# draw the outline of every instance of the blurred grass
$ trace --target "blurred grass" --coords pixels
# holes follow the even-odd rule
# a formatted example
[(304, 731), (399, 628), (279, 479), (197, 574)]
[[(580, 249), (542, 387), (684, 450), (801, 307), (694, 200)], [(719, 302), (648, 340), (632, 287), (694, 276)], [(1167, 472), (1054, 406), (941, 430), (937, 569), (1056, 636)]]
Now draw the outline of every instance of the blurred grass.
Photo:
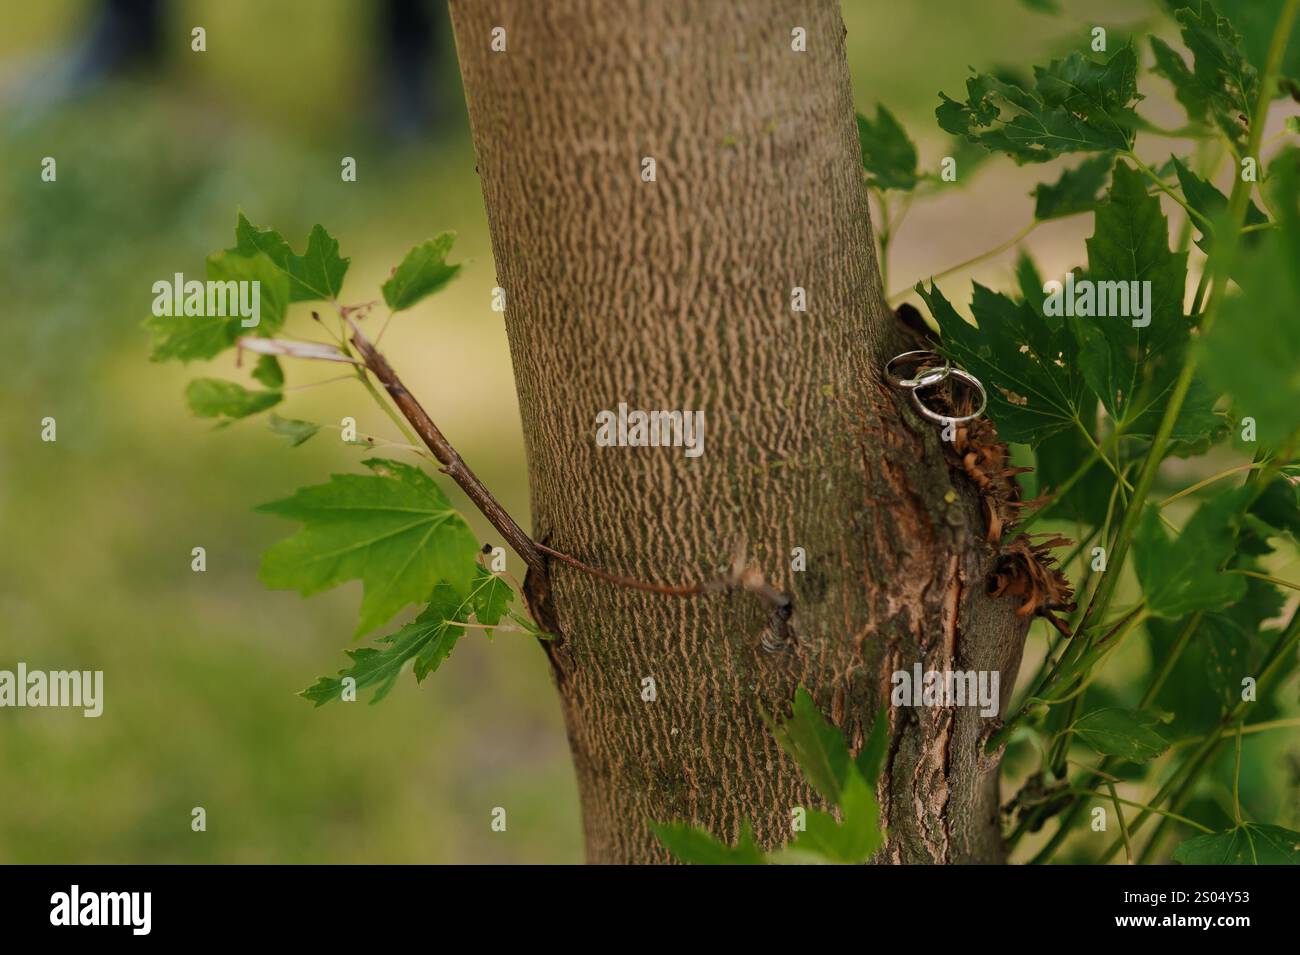
[[(448, 289), (392, 323), (383, 342), (405, 378), (508, 509), (527, 515), (526, 473), (510, 364), (501, 318), (488, 307), (495, 274), (453, 60), (445, 55), (438, 74), (453, 115), (425, 144), (393, 146), (375, 129), (373, 6), (351, 0), (171, 3), (163, 70), (61, 103), (40, 105), (30, 81), (79, 35), (88, 4), (57, 0), (7, 8), (0, 43), (0, 275), (11, 364), (0, 387), (0, 667), (104, 669), (106, 710), (97, 721), (63, 710), (4, 710), (0, 723), (0, 862), (577, 862), (581, 857), (577, 799), (562, 724), (541, 651), (507, 634), (490, 643), (467, 635), (443, 670), (418, 689), (408, 673), (383, 705), (311, 707), (293, 694), (341, 665), (360, 593), (353, 584), (305, 601), (256, 582), (258, 553), (292, 527), (250, 509), (334, 471), (354, 470), (362, 452), (323, 435), (292, 451), (255, 419), (215, 432), (184, 410), (182, 387), (196, 375), (243, 376), (229, 357), (207, 366), (150, 365), (140, 321), (149, 313), (152, 282), (178, 271), (197, 275), (208, 251), (230, 244), (237, 208), (299, 244), (314, 221), (325, 223), (353, 259), (344, 298), (367, 300), (410, 244), (452, 228), (466, 269)], [(932, 121), (937, 89), (959, 90), (970, 64), (1028, 63), (1108, 12), (1132, 18), (1126, 4), (1087, 5), (1087, 18), (1039, 17), (1012, 0), (972, 8), (962, 0), (891, 4), (845, 2), (853, 80), (862, 110), (885, 101), (915, 134), (929, 163), (946, 142)], [(1001, 242), (1028, 220), (1030, 186), (1046, 173), (995, 160), (972, 188), (913, 213), (895, 251), (894, 274), (904, 282)], [(296, 392), (279, 412), (329, 423), (352, 414), (362, 430), (394, 437), (390, 425), (354, 383)], [(1046, 228), (1035, 245), (1051, 270), (1077, 262), (1087, 225), (1079, 220)], [(335, 374), (288, 365), (291, 387)], [(58, 159), (58, 187), (38, 181), (41, 156)], [(208, 28), (208, 53), (189, 53), (189, 26)], [(58, 443), (38, 441), (40, 418), (58, 418)], [(357, 157), (358, 182), (339, 182), (339, 160)], [(508, 808), (508, 832), (490, 832), (492, 807)], [(975, 273), (1003, 284), (1010, 257)], [(190, 549), (207, 548), (208, 572), (190, 572)], [(190, 832), (192, 807), (207, 809), (207, 833)], [(964, 302), (963, 276), (948, 295)], [(1026, 669), (1042, 639), (1032, 637)]]

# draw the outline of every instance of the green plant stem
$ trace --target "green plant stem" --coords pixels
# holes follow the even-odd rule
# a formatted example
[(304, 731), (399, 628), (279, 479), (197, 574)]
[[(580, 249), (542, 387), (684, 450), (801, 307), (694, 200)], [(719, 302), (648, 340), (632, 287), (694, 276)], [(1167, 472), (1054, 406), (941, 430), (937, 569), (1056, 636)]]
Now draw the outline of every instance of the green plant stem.
[(1082, 479), (1103, 456), (1099, 448), (1094, 446), (1094, 450), (1078, 469), (1052, 492), (1052, 496), (1048, 501), (1011, 528), (1004, 534), (1003, 541), (1005, 542), (1025, 532), (1060, 503), (1077, 482)]
[[(1113, 783), (1107, 780), (1106, 784), (1114, 801), (1119, 804), (1148, 811), (1183, 823), (1191, 827), (1196, 828), (1207, 834), (1212, 834), (1214, 830), (1187, 817), (1138, 802), (1117, 797), (1114, 792)], [(1083, 797), (1098, 797), (1102, 794), (1092, 789), (1077, 788), (1072, 786), (1069, 791)]]
[[(1145, 605), (1139, 605), (1116, 623), (1091, 651), (1091, 656), (1084, 655), (1073, 661), (1068, 661), (1063, 657), (1052, 669), (1039, 687), (1027, 697), (1019, 710), (998, 730), (990, 736), (985, 748), (985, 752), (993, 752), (1008, 739), (1014, 729), (1025, 716), (1031, 707), (1065, 699), (1076, 679), (1084, 677), (1089, 667), (1121, 642), (1133, 628), (1146, 619)], [(1101, 644), (1109, 644), (1100, 653), (1096, 650)], [(1077, 633), (1073, 640), (1079, 641)]]
[(892, 236), (891, 229), (889, 205), (884, 190), (871, 189), (871, 193), (875, 196), (880, 211), (881, 225), (879, 232), (879, 239), (880, 255), (879, 268), (882, 287), (888, 287), (889, 265), (889, 247)]
[[(1182, 795), (1190, 790), (1222, 740), (1225, 733), (1244, 716), (1248, 703), (1244, 699), (1236, 704), (1180, 767), (1174, 771), (1149, 802), (1156, 807), (1173, 793), (1172, 806)], [(1261, 669), (1256, 682), (1257, 687), (1263, 685), (1300, 643), (1300, 612), (1295, 612), (1287, 626), (1279, 636)], [(1135, 832), (1150, 815), (1143, 812), (1131, 822), (1131, 830)], [(1099, 861), (1108, 861), (1121, 846), (1113, 842)], [(1150, 855), (1158, 835), (1153, 835), (1152, 839), (1138, 860)]]
[[(1300, 727), (1300, 717), (1266, 721), (1242, 726), (1240, 732), (1244, 735), (1248, 735), (1280, 729), (1285, 729)], [(1208, 737), (1194, 737), (1177, 741), (1171, 748), (1177, 748), (1203, 742)]]
[[(1034, 220), (1014, 236), (992, 249), (963, 261), (930, 276), (932, 282), (987, 260), (1015, 246), (1042, 224), (1042, 220)], [(888, 299), (889, 304), (893, 305), (912, 292), (913, 286), (889, 294)]]
[(365, 371), (357, 368), (357, 377), (377, 404), (393, 422), (411, 445), (419, 444), (419, 440), (403, 419), (390, 404), (382, 397)]
[[(1132, 498), (1125, 510), (1112, 552), (1107, 575), (1101, 584), (1091, 607), (1103, 616), (1115, 593), (1134, 533), (1162, 462), (1172, 431), (1192, 383), (1198, 361), (1199, 349), (1190, 346), (1185, 353), (1183, 365), (1150, 448), (1139, 472)], [(1211, 281), (1209, 299), (1201, 319), (1201, 336), (1210, 331), (1226, 296), (1230, 263), (1235, 254), (1252, 186), (1238, 175), (1229, 200), (1228, 226), (1210, 257)], [(1258, 105), (1253, 117), (1246, 155), (1256, 155), (1266, 120), (1280, 62), (1300, 0), (1286, 0), (1271, 42), (1267, 61), (1262, 76)]]
[(1235, 754), (1233, 788), (1233, 799), (1234, 821), (1239, 828), (1242, 824), (1242, 818), (1240, 800), (1240, 782), (1242, 739), (1241, 724), (1238, 722), (1235, 737)]
[[(1144, 709), (1152, 704), (1200, 625), (1203, 616), (1199, 612), (1191, 615), (1141, 697), (1138, 709)], [(1082, 800), (1074, 800), (1062, 813), (1057, 829), (1049, 840), (1031, 861), (1031, 864), (1040, 864), (1050, 857), (1068, 835), (1073, 822), (1083, 807)], [(1078, 785), (1082, 788), (1090, 790), (1104, 778), (1107, 770), (1118, 761), (1113, 757), (1105, 756), (1089, 777)]]
[[(1147, 707), (1153, 701), (1184, 651), (1202, 618), (1201, 613), (1192, 615), (1139, 703), (1139, 709)], [(1065, 839), (1082, 805), (1077, 802), (1061, 813), (1061, 821), (1054, 835), (1032, 860), (1031, 865), (1045, 861)], [(1269, 482), (1278, 472), (1281, 461), (1289, 459), (1290, 441), (1286, 451), (1270, 460), (1262, 469), (1257, 467), (1248, 473), (1247, 482), (1257, 484), (1254, 493), (1254, 499), (1264, 492)], [(1149, 855), (1158, 839), (1157, 833), (1139, 856), (1139, 861), (1143, 861)], [(1248, 572), (1252, 576), (1259, 576), (1271, 582), (1286, 586), (1287, 582)], [(1099, 772), (1107, 769), (1112, 764), (1108, 756), (1099, 766)], [(1094, 776), (1083, 785), (1095, 787), (1100, 777)], [(1161, 823), (1162, 828), (1167, 825), (1167, 820)], [(1202, 742), (1208, 741), (1211, 737), (1206, 737)]]
[(1206, 227), (1212, 227), (1210, 220), (1204, 215), (1192, 207), (1188, 201), (1181, 196), (1162, 180), (1159, 175), (1142, 161), (1133, 151), (1129, 150), (1125, 155), (1136, 164), (1140, 171), (1147, 175), (1159, 189), (1183, 207), (1189, 217), (1195, 217)]
[(1133, 848), (1123, 813), (1123, 807), (1112, 782), (1107, 781), (1105, 785), (1112, 800), (1125, 849), (1128, 864), (1132, 865), (1134, 861)]
[(1241, 472), (1260, 468), (1263, 465), (1259, 462), (1253, 462), (1249, 464), (1235, 466), (1219, 472), (1193, 484), (1158, 503), (1158, 507), (1163, 509), (1178, 500), (1222, 479)]
[(1300, 584), (1292, 582), (1258, 572), (1240, 568), (1230, 568), (1227, 572), (1251, 577), (1262, 580), (1277, 586), (1292, 590), (1300, 591)]

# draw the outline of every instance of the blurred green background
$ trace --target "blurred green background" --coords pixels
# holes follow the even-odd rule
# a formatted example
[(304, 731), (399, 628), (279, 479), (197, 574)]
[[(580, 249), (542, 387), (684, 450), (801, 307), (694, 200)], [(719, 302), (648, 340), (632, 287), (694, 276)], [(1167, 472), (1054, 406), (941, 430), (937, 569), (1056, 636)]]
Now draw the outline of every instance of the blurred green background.
[[(0, 284), (10, 365), (0, 389), (0, 667), (104, 669), (106, 706), (99, 720), (56, 709), (0, 711), (0, 862), (579, 862), (582, 855), (576, 792), (560, 717), (542, 652), (529, 640), (464, 638), (448, 665), (420, 688), (406, 675), (383, 704), (313, 708), (295, 693), (342, 663), (360, 595), (355, 583), (307, 600), (262, 588), (255, 577), (261, 550), (293, 527), (250, 508), (337, 471), (355, 470), (362, 453), (327, 436), (292, 450), (255, 418), (216, 432), (184, 408), (183, 385), (197, 375), (244, 378), (228, 356), (207, 366), (151, 365), (144, 331), (155, 279), (201, 272), (206, 253), (230, 244), (237, 209), (300, 245), (313, 222), (326, 224), (352, 259), (343, 298), (367, 299), (409, 246), (444, 229), (456, 229), (463, 274), (446, 290), (393, 321), (384, 348), (446, 433), (513, 513), (527, 516), (526, 470), (502, 317), (488, 307), (495, 274), (448, 30), (434, 71), (444, 115), (420, 141), (393, 142), (379, 121), (377, 4), (353, 0), (165, 2), (164, 55), (154, 69), (69, 95), (53, 95), (47, 79), (86, 33), (94, 3), (0, 3)], [(1066, 2), (1063, 16), (1040, 15), (1016, 0), (897, 2), (849, 0), (844, 5), (858, 106), (889, 105), (918, 140), (924, 165), (948, 151), (932, 117), (939, 89), (958, 92), (970, 66), (1019, 65), (1084, 45), (1091, 24), (1170, 27), (1153, 4)], [(965, 184), (912, 211), (890, 257), (891, 290), (998, 244), (1030, 220), (1032, 184), (1056, 169), (1019, 169), (999, 158)], [(392, 437), (391, 426), (354, 382), (295, 392), (282, 413), (331, 423), (352, 414), (363, 431)], [(1046, 273), (1077, 263), (1091, 222), (1082, 217), (1038, 229), (1032, 246)], [(1282, 743), (1259, 739), (1262, 793), (1288, 826)], [(1006, 287), (1011, 252), (944, 283), (949, 299), (965, 302), (971, 276)], [(337, 374), (288, 364), (290, 387)], [(340, 182), (340, 157), (357, 158), (358, 182)], [(42, 417), (58, 419), (58, 443), (38, 440)], [(58, 160), (57, 185), (39, 181), (43, 156)], [(508, 831), (490, 831), (492, 806), (508, 808)], [(206, 27), (207, 53), (190, 52), (191, 27)], [(193, 546), (207, 548), (207, 573), (190, 571)], [(190, 831), (193, 806), (207, 809), (207, 832)], [(1041, 655), (1042, 633), (1035, 627), (1025, 668)], [(1146, 672), (1140, 647), (1120, 671)]]

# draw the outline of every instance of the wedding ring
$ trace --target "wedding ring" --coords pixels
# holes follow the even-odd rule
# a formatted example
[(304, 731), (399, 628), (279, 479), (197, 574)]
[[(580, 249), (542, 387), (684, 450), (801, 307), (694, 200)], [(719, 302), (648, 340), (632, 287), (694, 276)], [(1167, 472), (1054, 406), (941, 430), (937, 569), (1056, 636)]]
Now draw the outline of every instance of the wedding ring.
[(987, 405), (987, 395), (984, 387), (978, 378), (961, 368), (951, 368), (946, 376), (961, 381), (974, 390), (979, 396), (978, 408), (972, 413), (962, 416), (948, 416), (940, 414), (925, 405), (918, 394), (920, 387), (911, 389), (912, 400), (918, 412), (929, 421), (945, 426), (952, 424), (969, 422), (981, 416)]
[[(890, 383), (899, 388), (914, 389), (934, 385), (947, 378), (952, 370), (949, 361), (932, 350), (917, 350), (900, 354), (891, 359), (885, 367), (885, 376)], [(901, 378), (895, 370), (896, 366), (910, 359), (914, 363), (920, 365), (915, 369), (913, 378)], [(929, 359), (937, 362), (941, 361), (942, 365), (921, 364), (922, 359)]]

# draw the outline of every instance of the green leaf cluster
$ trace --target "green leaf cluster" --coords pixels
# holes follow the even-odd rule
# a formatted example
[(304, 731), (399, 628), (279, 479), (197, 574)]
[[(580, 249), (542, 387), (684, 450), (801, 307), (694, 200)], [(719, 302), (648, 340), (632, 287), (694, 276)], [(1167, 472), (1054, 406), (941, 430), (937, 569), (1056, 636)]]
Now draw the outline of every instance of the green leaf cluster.
[(883, 708), (877, 715), (869, 737), (856, 757), (852, 756), (842, 733), (821, 714), (807, 690), (801, 687), (796, 691), (790, 718), (778, 721), (768, 718), (769, 727), (779, 745), (798, 766), (811, 787), (835, 810), (803, 809), (803, 827), (784, 848), (765, 854), (756, 843), (749, 822), (742, 823), (737, 843), (729, 846), (704, 830), (684, 822), (650, 823), (662, 843), (680, 861), (695, 864), (725, 864), (814, 863), (853, 864), (867, 862), (883, 843), (884, 835), (880, 823), (880, 809), (874, 793), (884, 764), (890, 724)]

